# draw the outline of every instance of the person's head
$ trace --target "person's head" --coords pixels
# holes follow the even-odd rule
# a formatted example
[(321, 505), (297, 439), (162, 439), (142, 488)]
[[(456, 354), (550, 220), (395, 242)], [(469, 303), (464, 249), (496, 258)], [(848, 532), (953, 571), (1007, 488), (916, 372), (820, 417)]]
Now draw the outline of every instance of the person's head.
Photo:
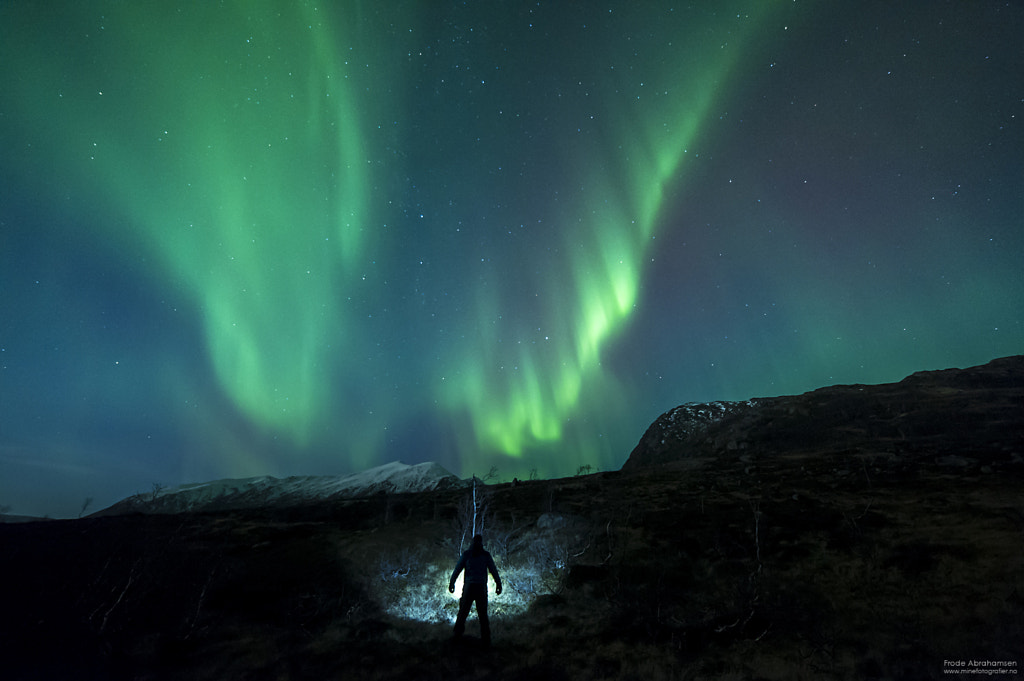
[(475, 552), (483, 551), (483, 539), (482, 535), (478, 534), (473, 537), (472, 550)]

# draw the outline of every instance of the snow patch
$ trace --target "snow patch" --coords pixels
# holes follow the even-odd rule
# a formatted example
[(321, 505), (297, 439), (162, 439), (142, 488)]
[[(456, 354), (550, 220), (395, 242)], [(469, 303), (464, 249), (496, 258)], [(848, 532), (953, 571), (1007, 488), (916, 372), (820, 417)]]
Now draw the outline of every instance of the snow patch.
[(356, 498), (381, 492), (400, 493), (428, 491), (466, 484), (437, 463), (431, 462), (409, 465), (396, 461), (361, 472), (343, 476), (294, 476), (280, 479), (270, 476), (263, 476), (240, 479), (226, 479), (187, 484), (149, 494), (139, 494), (117, 503), (96, 515), (113, 515), (132, 512), (153, 513), (177, 513), (189, 511), (227, 510), (297, 505), (337, 498)]

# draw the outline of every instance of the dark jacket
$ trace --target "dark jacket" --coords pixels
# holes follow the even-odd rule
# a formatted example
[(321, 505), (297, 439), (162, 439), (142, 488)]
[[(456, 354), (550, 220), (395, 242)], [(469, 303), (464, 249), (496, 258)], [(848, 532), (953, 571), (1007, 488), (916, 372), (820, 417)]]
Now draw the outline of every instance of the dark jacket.
[(475, 547), (463, 553), (450, 578), (450, 585), (454, 584), (462, 570), (466, 570), (465, 584), (486, 584), (488, 572), (493, 576), (496, 586), (500, 591), (502, 583), (494, 562), (489, 552), (479, 547)]

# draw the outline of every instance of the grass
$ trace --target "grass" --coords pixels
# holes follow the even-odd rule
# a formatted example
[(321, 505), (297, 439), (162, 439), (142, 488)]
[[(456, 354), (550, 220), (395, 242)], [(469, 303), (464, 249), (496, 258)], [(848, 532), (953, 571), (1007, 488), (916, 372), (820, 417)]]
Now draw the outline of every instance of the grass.
[(1019, 551), (1024, 523), (1019, 467), (1005, 465), (998, 475), (957, 476), (922, 461), (908, 480), (905, 457), (792, 453), (772, 460), (709, 459), (684, 465), (490, 488), (490, 545), (506, 583), (506, 594), (492, 598), (493, 649), (487, 652), (449, 640), (456, 602), (445, 589), (458, 553), (457, 490), (389, 500), (371, 499), (279, 512), (254, 512), (183, 516), (131, 516), (0, 527), (6, 557), (7, 615), (0, 636), (11, 642), (7, 678), (269, 679), (342, 678), (379, 679), (893, 679), (938, 677), (943, 658), (1018, 659), (1024, 636), (1024, 552)]

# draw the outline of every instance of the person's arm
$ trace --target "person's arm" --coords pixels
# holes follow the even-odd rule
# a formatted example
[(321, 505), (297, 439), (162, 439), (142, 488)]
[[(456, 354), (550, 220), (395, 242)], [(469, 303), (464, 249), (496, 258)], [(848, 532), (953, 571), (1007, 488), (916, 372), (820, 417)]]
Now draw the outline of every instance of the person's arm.
[(450, 578), (448, 589), (450, 593), (454, 593), (456, 580), (464, 568), (466, 561), (466, 553), (463, 553)]
[(495, 582), (495, 591), (496, 595), (500, 595), (502, 592), (502, 582), (492, 557), (488, 554), (487, 569), (491, 574)]

